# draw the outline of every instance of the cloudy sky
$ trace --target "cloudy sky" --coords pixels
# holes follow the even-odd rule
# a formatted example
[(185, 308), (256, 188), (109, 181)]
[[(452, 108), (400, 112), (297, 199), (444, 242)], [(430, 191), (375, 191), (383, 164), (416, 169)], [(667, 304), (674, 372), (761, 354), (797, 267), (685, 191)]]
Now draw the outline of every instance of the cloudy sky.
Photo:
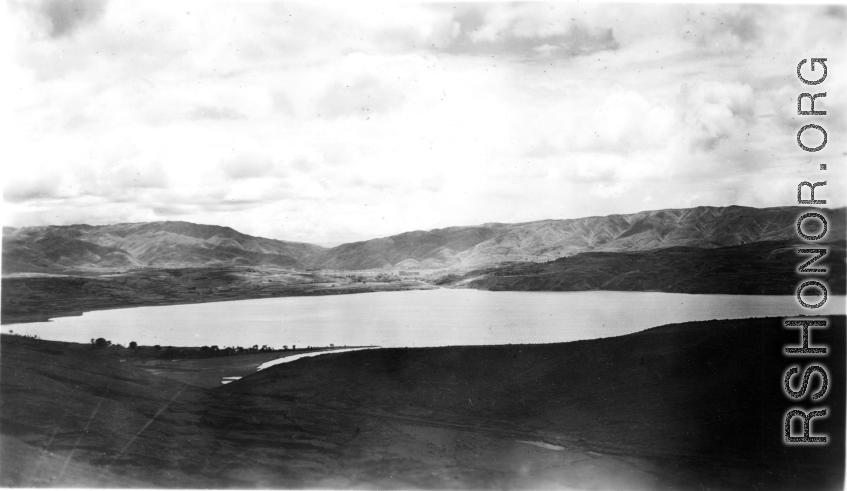
[[(779, 206), (792, 204), (800, 180), (826, 180), (831, 184), (815, 196), (844, 207), (847, 104), (846, 11), (843, 7), (809, 6), (538, 3), (390, 4), (290, 3), (250, 1), (146, 2), (115, 0), (10, 0), (4, 31), (10, 46), (3, 76), (12, 121), (4, 131), (3, 221), (10, 226), (176, 220), (225, 225), (246, 233), (274, 238), (332, 244), (445, 226), (575, 217), (705, 205)], [(812, 57), (828, 57), (828, 77), (822, 85), (806, 87), (795, 76), (798, 61)], [(794, 141), (797, 130), (810, 121), (823, 125), (830, 137), (824, 151), (803, 152)], [(815, 104), (827, 117), (797, 116), (796, 102), (799, 92), (828, 92)], [(812, 131), (803, 139), (812, 147), (822, 140)]]

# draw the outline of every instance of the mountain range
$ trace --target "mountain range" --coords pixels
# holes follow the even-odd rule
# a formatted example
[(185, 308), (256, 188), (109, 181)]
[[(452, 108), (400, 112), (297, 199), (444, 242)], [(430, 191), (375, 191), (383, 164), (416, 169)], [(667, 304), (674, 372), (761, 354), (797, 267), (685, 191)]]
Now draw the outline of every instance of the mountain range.
[[(505, 262), (544, 262), (587, 252), (635, 252), (676, 247), (710, 249), (769, 241), (797, 241), (796, 219), (809, 208), (801, 207), (758, 208), (731, 206), (646, 211), (632, 214), (507, 224), (495, 223), (410, 232), (328, 248), (316, 245), (250, 236), (227, 227), (179, 222), (129, 223), (97, 226), (85, 225), (3, 228), (2, 272), (47, 272), (94, 269), (172, 268), (218, 266), (272, 266), (302, 269), (333, 269), (346, 270), (383, 269), (418, 270), (447, 268), (468, 270)], [(824, 210), (831, 224), (845, 224), (845, 208)], [(829, 226), (827, 241), (845, 241), (845, 226)], [(814, 232), (815, 220), (803, 225), (807, 233)]]
[(321, 246), (249, 236), (227, 227), (179, 222), (150, 222), (98, 226), (84, 225), (29, 227), (17, 229), (3, 228), (3, 272), (46, 271), (61, 269), (124, 269), (150, 267), (196, 267), (212, 265), (299, 267), (302, 259), (324, 250)]

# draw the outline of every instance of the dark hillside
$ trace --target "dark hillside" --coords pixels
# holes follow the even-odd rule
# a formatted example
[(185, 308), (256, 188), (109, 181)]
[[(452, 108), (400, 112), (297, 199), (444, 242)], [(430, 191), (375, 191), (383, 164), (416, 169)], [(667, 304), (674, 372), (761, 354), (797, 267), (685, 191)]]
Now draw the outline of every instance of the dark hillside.
[[(317, 356), (273, 367), (214, 390), (192, 385), (192, 362), (167, 361), (189, 386), (162, 375), (143, 357), (154, 348), (121, 349), (0, 336), (0, 486), (11, 487), (317, 488), (420, 489), (496, 489), (749, 490), (752, 482), (761, 490), (842, 490), (844, 478), (845, 318), (840, 316), (826, 329), (813, 329), (813, 344), (830, 346), (831, 353), (814, 361), (827, 367), (830, 386), (822, 402), (794, 401), (783, 394), (782, 381), (787, 367), (812, 361), (784, 357), (782, 347), (799, 343), (799, 330), (782, 328), (781, 319), (729, 320), (670, 325), (613, 338), (558, 344), (372, 350)], [(813, 432), (832, 438), (827, 446), (784, 446), (781, 426), (787, 409), (798, 407), (827, 407), (829, 417), (813, 421)], [(208, 358), (195, 376), (214, 368)], [(818, 378), (811, 379), (811, 391), (819, 388)]]
[[(788, 242), (756, 242), (745, 245), (706, 249), (679, 247), (633, 252), (587, 252), (545, 263), (518, 263), (472, 271), (463, 275), (446, 276), (439, 284), (497, 291), (575, 291), (598, 290), (629, 291), (658, 291), (674, 293), (710, 294), (793, 295), (800, 280), (796, 268), (813, 256), (796, 254), (796, 250), (810, 245)], [(825, 267), (828, 273), (814, 275), (814, 279), (823, 280), (828, 286), (830, 294), (844, 295), (847, 290), (847, 266), (844, 242), (821, 244), (830, 251), (815, 267)]]
[[(250, 397), (287, 395), (297, 402), (407, 416), (420, 415), (432, 425), (467, 425), (490, 429), (529, 428), (544, 434), (546, 443), (564, 446), (579, 445), (599, 453), (648, 459), (670, 476), (681, 489), (746, 489), (750, 482), (762, 483), (760, 489), (840, 489), (844, 478), (845, 390), (845, 317), (840, 316), (827, 329), (813, 330), (814, 344), (828, 344), (832, 351), (823, 362), (829, 371), (830, 383), (824, 404), (829, 408), (829, 418), (815, 422), (814, 431), (831, 435), (831, 446), (784, 446), (781, 435), (784, 413), (797, 404), (783, 393), (781, 384), (787, 366), (808, 361), (785, 358), (781, 347), (799, 343), (799, 330), (783, 329), (780, 318), (701, 322), (665, 326), (619, 337), (562, 344), (414, 349), (392, 349), (331, 355), (277, 366), (225, 387), (224, 391)], [(814, 406), (808, 400), (799, 406)]]

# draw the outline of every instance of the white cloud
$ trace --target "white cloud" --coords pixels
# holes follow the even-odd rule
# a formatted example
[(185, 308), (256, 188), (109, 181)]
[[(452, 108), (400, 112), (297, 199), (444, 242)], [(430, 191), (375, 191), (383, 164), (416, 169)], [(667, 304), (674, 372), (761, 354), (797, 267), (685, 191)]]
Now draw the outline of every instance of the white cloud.
[(31, 2), (20, 2), (14, 1), (9, 4), (12, 9), (25, 11), (28, 17), (27, 22), (33, 24), (39, 32), (52, 38), (59, 38), (72, 36), (77, 30), (98, 21), (105, 11), (107, 1), (103, 0), (78, 0), (70, 2), (59, 0), (38, 0)]
[[(762, 206), (790, 204), (774, 187), (785, 186), (820, 163), (830, 163), (829, 181), (843, 180), (844, 141), (831, 137), (826, 151), (810, 156), (796, 146), (796, 95), (805, 88), (793, 74), (798, 60), (812, 55), (829, 57), (832, 68), (844, 65), (845, 16), (843, 8), (774, 6), (521, 3), (515, 4), (284, 4), (273, 2), (87, 2), (79, 12), (45, 1), (13, 6), (9, 35), (14, 62), (3, 72), (13, 121), (6, 134), (15, 163), (5, 171), (4, 223), (12, 225), (174, 219), (229, 225), (248, 233), (315, 242), (336, 242), (451, 225), (634, 212), (648, 201), (651, 208), (739, 204)], [(847, 71), (832, 69), (827, 84), (825, 125), (832, 136), (847, 132)], [(832, 195), (830, 205), (845, 205), (844, 195)]]
[(269, 177), (274, 168), (274, 164), (272, 158), (266, 155), (253, 153), (241, 153), (236, 155), (226, 158), (221, 162), (221, 167), (224, 173), (228, 178), (237, 180), (248, 178), (254, 178)]
[(752, 88), (746, 84), (698, 81), (692, 84), (683, 84), (680, 93), (682, 110), (686, 127), (692, 132), (691, 143), (696, 149), (713, 150), (722, 140), (742, 133), (745, 127), (753, 123), (755, 98)]

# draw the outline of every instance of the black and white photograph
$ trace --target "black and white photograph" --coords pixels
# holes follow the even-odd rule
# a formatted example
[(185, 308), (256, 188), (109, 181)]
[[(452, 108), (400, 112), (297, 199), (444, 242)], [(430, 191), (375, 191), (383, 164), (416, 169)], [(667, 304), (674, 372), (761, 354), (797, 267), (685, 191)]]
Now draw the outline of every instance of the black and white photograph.
[(0, 291), (0, 488), (170, 489), (582, 490), (801, 491), (845, 490), (847, 423), (847, 3), (481, 2), (210, 0), (7, 0), (0, 24), (3, 40), (2, 287)]

